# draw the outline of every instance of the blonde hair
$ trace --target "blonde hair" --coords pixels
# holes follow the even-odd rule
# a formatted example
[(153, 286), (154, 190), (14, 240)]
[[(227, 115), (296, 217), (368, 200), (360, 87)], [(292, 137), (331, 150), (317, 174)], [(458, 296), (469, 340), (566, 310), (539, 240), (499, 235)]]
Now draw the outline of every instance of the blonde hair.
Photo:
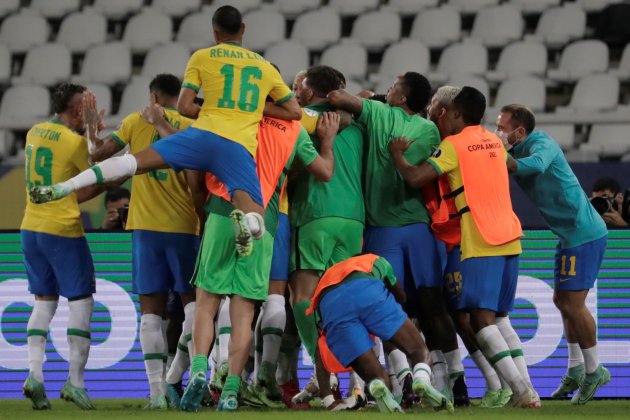
[(451, 106), (455, 98), (460, 93), (462, 88), (453, 86), (446, 85), (439, 87), (435, 93), (435, 96), (437, 100), (441, 105), (446, 106)]

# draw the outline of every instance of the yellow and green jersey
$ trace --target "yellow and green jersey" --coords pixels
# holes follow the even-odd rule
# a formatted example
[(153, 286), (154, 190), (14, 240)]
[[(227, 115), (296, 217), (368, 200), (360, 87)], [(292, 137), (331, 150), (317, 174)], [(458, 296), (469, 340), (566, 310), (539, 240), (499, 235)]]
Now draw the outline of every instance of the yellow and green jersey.
[(205, 100), (198, 117), (193, 127), (209, 131), (243, 145), (252, 155), (256, 157), (258, 124), (262, 117), (266, 97), (270, 95), (277, 105), (290, 99), (293, 94), (274, 67), (261, 56), (237, 44), (229, 43), (222, 43), (212, 47), (196, 51), (188, 62), (182, 87), (188, 88), (198, 92), (202, 90)]
[[(133, 176), (132, 183), (132, 191), (126, 228), (130, 230), (138, 229), (174, 233), (198, 234), (199, 223), (184, 171), (178, 173), (171, 169), (160, 169)], [(139, 113), (132, 113), (123, 120), (118, 130), (111, 134), (112, 138), (122, 146), (129, 144), (131, 153), (136, 153), (148, 147), (153, 143), (160, 140), (160, 136), (155, 128), (144, 120)], [(177, 111), (171, 108), (164, 108), (165, 117), (171, 126), (177, 129), (184, 129), (190, 126), (193, 121), (180, 115)]]
[[(25, 150), (26, 154), (25, 165), (26, 186), (27, 191), (34, 186), (46, 186), (66, 181), (89, 167), (88, 158), (87, 140), (57, 120), (52, 120), (34, 125), (27, 133)], [(75, 192), (57, 201), (53, 201), (43, 204), (33, 204), (28, 197), (21, 229), (73, 238), (83, 236), (83, 229), (80, 219), (80, 212)]]

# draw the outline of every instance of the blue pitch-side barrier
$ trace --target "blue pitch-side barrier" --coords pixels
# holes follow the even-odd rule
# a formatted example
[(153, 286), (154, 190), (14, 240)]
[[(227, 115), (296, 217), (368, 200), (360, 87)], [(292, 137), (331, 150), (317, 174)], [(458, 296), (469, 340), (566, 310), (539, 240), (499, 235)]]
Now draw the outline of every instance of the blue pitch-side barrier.
[[(97, 280), (96, 307), (92, 321), (92, 346), (86, 374), (86, 386), (93, 398), (141, 398), (148, 395), (148, 386), (137, 331), (139, 317), (137, 296), (131, 294), (131, 243), (129, 233), (91, 233), (88, 238), (94, 259)], [(541, 397), (547, 397), (555, 388), (566, 367), (567, 352), (559, 313), (552, 303), (553, 259), (556, 243), (555, 237), (548, 231), (530, 231), (523, 241), (524, 252), (521, 258), (516, 308), (511, 314), (512, 321), (521, 339), (533, 382)], [(611, 371), (613, 381), (598, 392), (600, 397), (630, 397), (630, 265), (630, 231), (611, 231), (607, 251), (596, 289), (589, 295), (588, 306), (597, 316), (600, 358)], [(28, 292), (19, 235), (15, 233), (0, 233), (0, 398), (20, 398), (23, 381), (27, 375), (26, 327), (33, 299)], [(44, 374), (48, 395), (56, 399), (67, 375), (68, 346), (66, 339), (67, 303), (62, 299), (52, 325), (48, 341)], [(484, 390), (483, 378), (467, 356), (464, 361), (471, 396), (481, 396)], [(299, 371), (302, 385), (311, 374), (311, 362), (305, 358), (301, 362)]]

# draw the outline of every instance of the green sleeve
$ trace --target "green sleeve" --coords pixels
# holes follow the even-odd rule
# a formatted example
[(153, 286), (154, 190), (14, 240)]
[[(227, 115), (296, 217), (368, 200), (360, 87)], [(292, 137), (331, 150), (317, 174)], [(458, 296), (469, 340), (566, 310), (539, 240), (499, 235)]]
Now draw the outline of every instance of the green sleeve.
[(390, 286), (394, 286), (397, 282), (393, 269), (390, 263), (383, 257), (379, 257), (375, 262), (372, 270), (372, 274), (376, 277), (380, 278), (384, 281), (386, 285)]
[(357, 121), (362, 124), (369, 128), (375, 121), (380, 121), (380, 118), (388, 107), (389, 106), (380, 102), (363, 98), (363, 104), (362, 111)]
[(418, 165), (428, 159), (440, 145), (440, 138), (439, 131), (434, 123), (428, 120), (424, 120), (424, 129), (419, 137), (412, 140), (416, 140), (404, 155), (411, 165)]
[(296, 154), (302, 163), (306, 166), (310, 165), (319, 155), (314, 146), (311, 139), (306, 130), (302, 127), (298, 136), (296, 147)]

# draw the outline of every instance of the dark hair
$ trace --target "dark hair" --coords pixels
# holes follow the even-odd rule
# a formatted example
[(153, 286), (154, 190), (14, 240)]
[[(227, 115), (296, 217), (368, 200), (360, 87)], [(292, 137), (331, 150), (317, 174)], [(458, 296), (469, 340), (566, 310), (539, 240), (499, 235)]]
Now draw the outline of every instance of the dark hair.
[(69, 83), (62, 83), (57, 87), (53, 93), (52, 98), (52, 104), (53, 112), (58, 114), (67, 111), (71, 101), (76, 94), (81, 94), (86, 91), (87, 88), (85, 86)]
[(602, 177), (604, 178), (599, 178), (595, 180), (593, 184), (592, 191), (599, 191), (610, 190), (615, 195), (619, 193), (621, 189), (620, 185), (617, 180), (611, 177)]
[(159, 74), (153, 78), (149, 85), (149, 90), (152, 92), (161, 93), (170, 97), (177, 97), (179, 94), (181, 86), (181, 82), (179, 78), (171, 74), (162, 73), (164, 74)]
[(479, 125), (484, 117), (486, 105), (486, 100), (484, 95), (480, 91), (473, 87), (468, 86), (464, 86), (458, 95), (453, 99), (453, 108), (461, 114), (463, 120), (466, 125)]
[(509, 113), (511, 116), (511, 121), (513, 121), (520, 126), (524, 128), (527, 134), (531, 133), (535, 127), (535, 117), (533, 113), (527, 106), (518, 104), (512, 104), (501, 107), (500, 113)]
[(324, 98), (332, 91), (339, 89), (342, 84), (345, 84), (345, 78), (341, 72), (329, 66), (321, 65), (309, 67), (305, 75), (306, 83), (310, 89), (312, 89), (317, 96)]
[(229, 5), (220, 7), (216, 10), (213, 16), (212, 21), (213, 26), (220, 31), (230, 35), (235, 35), (240, 31), (242, 24), (242, 16), (238, 9)]
[(416, 72), (408, 72), (403, 75), (405, 94), (407, 98), (406, 103), (410, 110), (417, 113), (422, 112), (426, 107), (431, 99), (432, 93), (431, 85), (430, 84), (426, 77)]
[(110, 202), (117, 201), (124, 198), (130, 199), (130, 192), (128, 189), (121, 187), (117, 187), (107, 191), (104, 200), (105, 206)]

